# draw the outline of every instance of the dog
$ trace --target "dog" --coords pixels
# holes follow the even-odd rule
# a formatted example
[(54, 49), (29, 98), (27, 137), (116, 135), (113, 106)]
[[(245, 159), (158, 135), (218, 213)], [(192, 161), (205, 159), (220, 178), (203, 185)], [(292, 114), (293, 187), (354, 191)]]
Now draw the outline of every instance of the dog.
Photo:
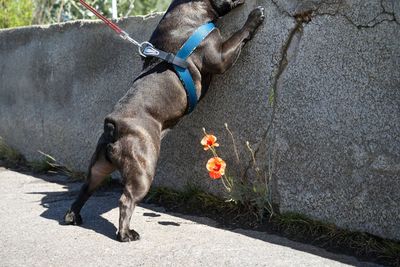
[[(114, 171), (119, 169), (124, 187), (119, 203), (119, 228), (117, 234), (117, 240), (124, 242), (132, 241), (140, 239), (140, 235), (134, 230), (129, 228), (132, 214), (135, 207), (147, 194), (155, 174), (156, 164), (159, 157), (161, 140), (166, 131), (175, 125), (186, 113), (188, 101), (184, 87), (174, 70), (172, 65), (157, 59), (145, 58), (142, 72), (125, 95), (119, 101), (110, 115), (106, 116), (104, 123), (104, 130), (98, 141), (97, 146), (90, 163), (87, 179), (75, 201), (65, 215), (64, 220), (66, 224), (80, 225), (82, 221), (80, 213), (82, 207), (102, 181)], [(216, 29), (209, 34), (187, 60), (189, 70), (195, 83), (198, 100), (202, 96), (209, 86), (213, 74), (221, 74), (227, 71), (236, 61), (243, 47), (254, 35), (257, 29), (264, 20), (264, 8), (258, 6), (249, 15), (243, 27), (226, 40), (221, 37), (220, 31)], [(215, 21), (240, 5), (244, 4), (245, 0), (174, 0), (155, 30), (150, 39), (150, 43), (160, 50), (176, 53), (183, 44), (199, 26), (211, 21)]]

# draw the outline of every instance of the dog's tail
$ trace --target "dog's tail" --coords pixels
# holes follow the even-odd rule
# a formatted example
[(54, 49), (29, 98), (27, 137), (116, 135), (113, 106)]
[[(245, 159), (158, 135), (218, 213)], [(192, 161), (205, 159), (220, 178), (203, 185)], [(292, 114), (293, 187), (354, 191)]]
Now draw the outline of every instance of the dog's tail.
[(115, 122), (108, 118), (106, 118), (104, 124), (104, 136), (106, 140), (107, 143), (113, 143), (116, 141), (117, 137), (117, 128)]
[(117, 129), (115, 121), (109, 118), (105, 118), (104, 125), (103, 140), (102, 140), (105, 150), (104, 149), (105, 154), (105, 158), (111, 163), (113, 163), (113, 159), (114, 143), (116, 142), (117, 138)]

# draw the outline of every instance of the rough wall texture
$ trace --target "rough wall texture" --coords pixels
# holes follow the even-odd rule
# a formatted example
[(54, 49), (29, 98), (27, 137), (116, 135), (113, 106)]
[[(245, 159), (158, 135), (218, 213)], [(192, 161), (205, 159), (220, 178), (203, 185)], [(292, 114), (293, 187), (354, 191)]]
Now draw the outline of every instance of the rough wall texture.
[[(241, 27), (251, 9), (258, 5), (266, 6), (267, 19), (255, 38), (244, 49), (241, 57), (232, 70), (222, 76), (215, 77), (212, 87), (195, 112), (183, 119), (164, 140), (155, 183), (177, 188), (192, 182), (216, 194), (222, 190), (216, 183), (208, 180), (204, 167), (209, 156), (199, 145), (203, 126), (218, 136), (221, 144), (221, 153), (230, 165), (234, 160), (232, 145), (223, 125), (226, 121), (237, 138), (242, 158), (238, 169), (245, 170), (249, 165), (250, 159), (242, 144), (248, 140), (254, 148), (259, 165), (264, 171), (272, 170), (273, 198), (283, 212), (294, 211), (350, 229), (369, 232), (384, 237), (400, 240), (400, 193), (400, 71), (400, 0), (328, 0), (323, 1), (265, 0), (251, 1), (219, 22), (226, 36)], [(85, 169), (101, 130), (103, 118), (127, 89), (134, 77), (140, 70), (140, 61), (132, 47), (122, 41), (100, 23), (76, 22), (43, 28), (37, 27), (0, 31), (0, 136), (32, 160), (39, 157), (38, 150), (51, 154), (64, 164), (76, 169)], [(140, 40), (147, 40), (161, 16), (145, 18), (132, 18), (121, 21), (121, 25)]]

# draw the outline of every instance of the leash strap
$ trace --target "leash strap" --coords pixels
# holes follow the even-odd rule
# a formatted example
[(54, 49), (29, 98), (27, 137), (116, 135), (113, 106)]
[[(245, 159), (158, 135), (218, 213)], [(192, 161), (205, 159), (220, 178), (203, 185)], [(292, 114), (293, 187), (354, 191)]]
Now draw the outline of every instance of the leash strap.
[(171, 64), (178, 66), (182, 68), (187, 68), (188, 66), (187, 62), (176, 56), (174, 54), (165, 52), (156, 48), (149, 42), (144, 42), (140, 43), (132, 38), (124, 31), (117, 25), (98, 12), (98, 11), (83, 0), (79, 0), (82, 5), (89, 10), (94, 14), (113, 30), (118, 34), (119, 34), (122, 39), (127, 40), (135, 45), (139, 47), (139, 54), (144, 57), (148, 56), (155, 57), (159, 58)]
[(122, 34), (123, 32), (124, 31), (115, 24), (102, 15), (95, 9), (84, 1), (85, 0), (80, 0), (80, 3), (94, 14), (105, 23), (118, 34)]
[[(192, 54), (201, 43), (216, 27), (213, 22), (209, 22), (199, 27), (185, 43), (177, 53), (176, 57), (180, 58), (186, 62), (187, 58)], [(188, 100), (188, 104), (187, 113), (191, 113), (194, 109), (197, 104), (198, 100), (196, 89), (192, 76), (188, 68), (183, 68), (178, 65), (174, 64), (174, 68), (183, 84), (187, 94)]]

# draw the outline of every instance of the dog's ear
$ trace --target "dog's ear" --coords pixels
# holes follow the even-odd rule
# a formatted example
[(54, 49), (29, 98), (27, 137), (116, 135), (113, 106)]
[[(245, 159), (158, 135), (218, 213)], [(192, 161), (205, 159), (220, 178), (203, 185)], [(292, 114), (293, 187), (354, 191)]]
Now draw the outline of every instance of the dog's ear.
[(224, 16), (225, 15), (231, 11), (234, 8), (235, 4), (233, 3), (239, 0), (210, 0), (211, 3), (214, 9), (220, 17)]

